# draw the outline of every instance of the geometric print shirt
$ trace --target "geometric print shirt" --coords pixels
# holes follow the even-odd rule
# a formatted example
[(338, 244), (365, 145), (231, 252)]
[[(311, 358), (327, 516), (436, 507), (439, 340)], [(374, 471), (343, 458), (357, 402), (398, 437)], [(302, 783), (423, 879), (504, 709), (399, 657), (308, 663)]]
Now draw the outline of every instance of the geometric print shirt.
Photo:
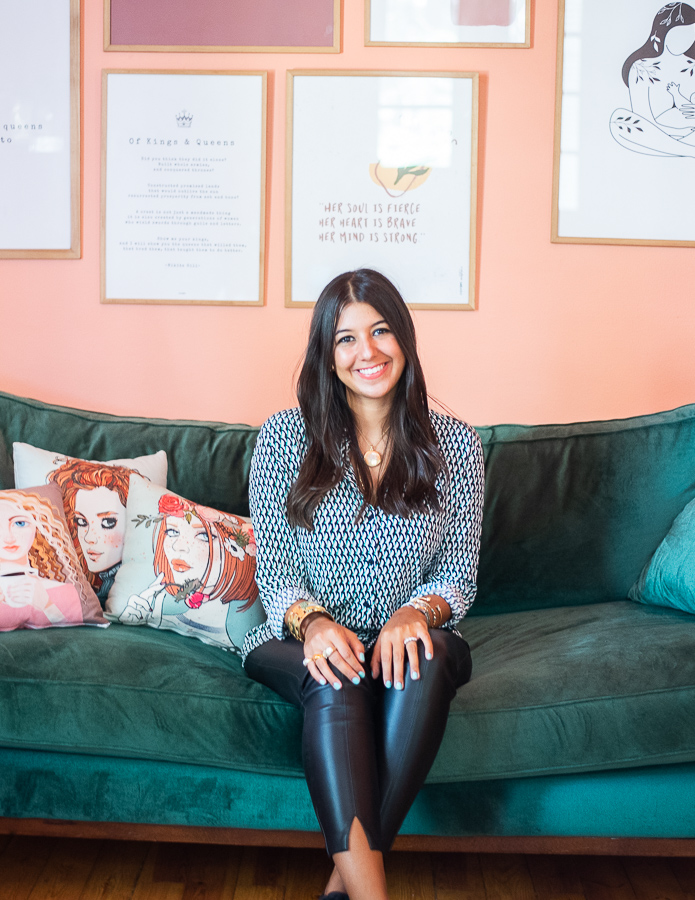
[(314, 512), (314, 531), (289, 526), (286, 516), (286, 497), (297, 476), (307, 443), (301, 411), (297, 407), (274, 414), (262, 426), (255, 447), (250, 472), (249, 501), (257, 548), (256, 579), (268, 620), (247, 633), (241, 658), (273, 637), (284, 640), (290, 634), (283, 620), (287, 609), (300, 599), (319, 603), (342, 625), (354, 631), (367, 649), (374, 644), (384, 624), (407, 600), (433, 593), (445, 598), (453, 614), (444, 627), (452, 630), (470, 608), (475, 595), (483, 508), (484, 464), (480, 439), (472, 427), (452, 417), (430, 411), (430, 418), (449, 472), (440, 474), (436, 482), (441, 509), (404, 518), (370, 505), (357, 523), (356, 519), (363, 502), (345, 441), (346, 472), (342, 480), (326, 495)]

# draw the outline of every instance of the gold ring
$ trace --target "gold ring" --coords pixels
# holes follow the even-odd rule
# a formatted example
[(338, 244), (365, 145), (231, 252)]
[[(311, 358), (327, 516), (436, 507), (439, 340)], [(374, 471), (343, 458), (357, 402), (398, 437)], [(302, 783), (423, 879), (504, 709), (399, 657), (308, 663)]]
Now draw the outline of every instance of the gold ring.
[(336, 648), (329, 645), (330, 646), (326, 647), (321, 655), (322, 655), (324, 659), (328, 659), (333, 652), (335, 652)]
[(323, 653), (317, 653), (313, 655), (312, 654), (311, 661), (312, 661), (316, 662), (318, 659), (322, 659), (323, 657)]

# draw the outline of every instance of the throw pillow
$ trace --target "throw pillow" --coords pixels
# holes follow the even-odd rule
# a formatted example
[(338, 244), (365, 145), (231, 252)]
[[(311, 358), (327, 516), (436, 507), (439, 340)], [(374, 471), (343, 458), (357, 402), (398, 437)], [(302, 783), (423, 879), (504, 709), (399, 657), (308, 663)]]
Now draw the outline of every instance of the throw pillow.
[(630, 599), (646, 604), (652, 604), (671, 607), (690, 613), (695, 613), (695, 500), (692, 500), (675, 519), (669, 531), (629, 592)]
[(0, 490), (0, 632), (23, 628), (36, 629), (85, 624), (108, 625), (102, 614), (98, 600), (82, 572), (64, 516), (61, 491), (56, 484), (27, 490)]
[(106, 605), (107, 617), (127, 625), (147, 624), (151, 627), (172, 630), (236, 652), (240, 651), (246, 632), (263, 621), (265, 617), (255, 581), (255, 542), (250, 520), (193, 503), (133, 474), (128, 494), (123, 564), (117, 575)]
[(167, 471), (167, 458), (164, 450), (148, 456), (102, 462), (83, 460), (40, 449), (24, 443), (14, 442), (13, 449), (16, 488), (27, 488), (40, 484), (55, 482), (62, 491), (65, 514), (75, 548), (83, 570), (103, 606), (121, 561), (125, 523), (125, 512), (130, 474), (135, 471), (159, 484), (166, 485)]

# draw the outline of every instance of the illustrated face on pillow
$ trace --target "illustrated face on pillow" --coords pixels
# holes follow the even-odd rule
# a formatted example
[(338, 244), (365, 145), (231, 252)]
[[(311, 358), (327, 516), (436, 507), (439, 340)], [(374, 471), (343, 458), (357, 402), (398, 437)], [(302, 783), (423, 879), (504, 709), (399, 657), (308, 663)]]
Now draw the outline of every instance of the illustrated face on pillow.
[(96, 624), (106, 624), (101, 615), (97, 600), (83, 576), (60, 508), (60, 493), (54, 488), (39, 488), (34, 491), (0, 491), (0, 632), (20, 628), (42, 628), (54, 625), (72, 625), (90, 621)]
[(100, 598), (104, 600), (122, 558), (126, 518), (126, 507), (131, 470), (124, 467), (90, 462), (76, 459), (67, 459), (63, 464), (49, 473), (48, 480), (58, 485), (62, 492), (66, 518), (75, 547), (88, 579)]
[(172, 494), (164, 494), (159, 500), (159, 514), (154, 521), (154, 572), (171, 595), (194, 610), (207, 600), (218, 599), (224, 603), (244, 599), (249, 607), (259, 594), (255, 582), (255, 544), (252, 530), (240, 518), (189, 502)]
[(117, 575), (106, 606), (108, 616), (124, 625), (142, 625), (175, 631), (238, 653), (249, 629), (261, 623), (265, 617), (255, 579), (256, 544), (250, 520), (192, 502), (134, 475), (130, 479), (123, 564)]

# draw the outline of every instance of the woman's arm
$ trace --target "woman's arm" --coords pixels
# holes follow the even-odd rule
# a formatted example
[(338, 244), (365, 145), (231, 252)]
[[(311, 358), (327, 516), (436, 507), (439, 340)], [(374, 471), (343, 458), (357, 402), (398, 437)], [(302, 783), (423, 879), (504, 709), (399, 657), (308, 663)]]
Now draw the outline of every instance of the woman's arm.
[(302, 436), (287, 413), (280, 413), (267, 421), (260, 430), (251, 465), (249, 491), (250, 507), (257, 547), (256, 564), (256, 579), (271, 631), (276, 638), (282, 639), (290, 635), (284, 619), (289, 608), (299, 601), (315, 601), (307, 585), (304, 566), (295, 534), (286, 518), (286, 498), (297, 471)]
[(459, 432), (458, 438), (449, 435), (445, 452), (450, 481), (447, 499), (445, 528), (442, 540), (426, 574), (427, 581), (410, 594), (409, 602), (432, 595), (440, 598), (448, 607), (448, 616), (455, 624), (462, 619), (470, 607), (475, 597), (484, 497), (484, 460), (480, 438), (472, 428), (464, 425), (465, 431)]

